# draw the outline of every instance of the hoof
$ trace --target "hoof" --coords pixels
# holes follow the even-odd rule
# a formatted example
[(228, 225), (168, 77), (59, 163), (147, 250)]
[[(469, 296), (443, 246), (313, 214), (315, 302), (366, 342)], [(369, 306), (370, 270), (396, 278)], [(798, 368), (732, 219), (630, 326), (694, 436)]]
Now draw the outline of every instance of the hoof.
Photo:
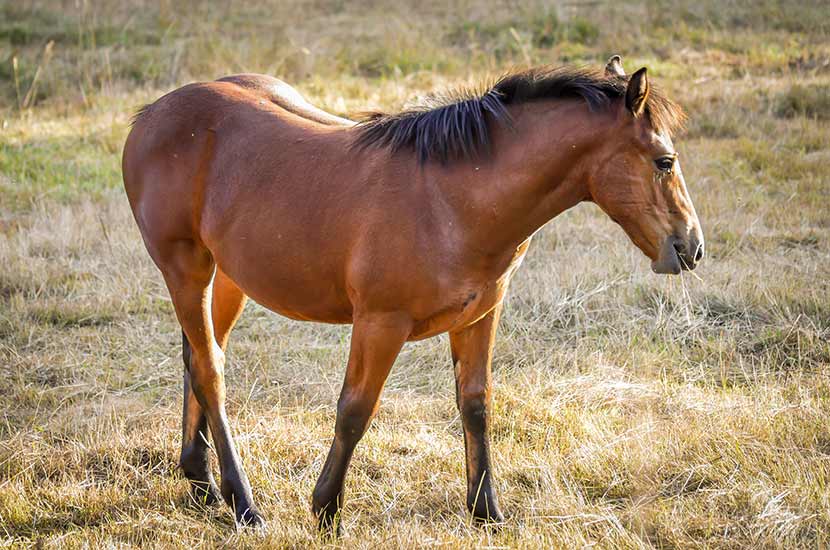
[(476, 525), (496, 528), (500, 528), (504, 523), (504, 517), (498, 510), (494, 513), (486, 514), (472, 514), (473, 521)]
[(191, 488), (190, 493), (192, 498), (199, 504), (207, 506), (210, 506), (222, 501), (222, 498), (218, 488), (216, 486), (212, 481), (200, 481), (190, 480)]
[(256, 509), (249, 508), (239, 513), (236, 519), (237, 526), (241, 528), (260, 530), (264, 530), (267, 524), (263, 517)]
[(483, 525), (497, 527), (504, 523), (504, 518), (495, 499), (489, 502), (485, 498), (480, 501), (476, 502), (468, 508), (472, 516), (473, 521), (478, 525)]
[(323, 536), (328, 536), (336, 538), (342, 537), (343, 533), (341, 522), (340, 510), (338, 510), (333, 513), (325, 509), (315, 513), (317, 521), (317, 525), (318, 533)]

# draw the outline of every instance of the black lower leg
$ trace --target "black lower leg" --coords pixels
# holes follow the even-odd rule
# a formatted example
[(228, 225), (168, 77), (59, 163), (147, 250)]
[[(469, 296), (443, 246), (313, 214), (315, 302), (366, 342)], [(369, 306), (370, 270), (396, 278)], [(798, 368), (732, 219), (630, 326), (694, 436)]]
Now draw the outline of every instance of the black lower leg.
[(338, 465), (342, 462), (342, 451), (337, 448), (337, 440), (332, 445), (326, 461), (312, 495), (312, 510), (318, 521), (318, 529), (322, 534), (331, 533), (338, 537), (341, 533), (340, 514), (342, 503), (343, 476), (345, 471)]
[(486, 398), (469, 398), (464, 400), (460, 407), (464, 429), (464, 435), (467, 458), (467, 475), (468, 479), (467, 496), (467, 507), (475, 520), (483, 522), (503, 522), (503, 516), (499, 508), (493, 481), (490, 459), (487, 423), (488, 408)]
[(312, 509), (318, 520), (318, 527), (321, 532), (330, 533), (339, 536), (342, 531), (340, 518), (343, 501), (343, 489), (346, 472), (355, 448), (368, 426), (371, 419), (371, 413), (364, 404), (340, 401), (335, 430), (336, 434), (326, 461), (314, 490), (312, 500)]

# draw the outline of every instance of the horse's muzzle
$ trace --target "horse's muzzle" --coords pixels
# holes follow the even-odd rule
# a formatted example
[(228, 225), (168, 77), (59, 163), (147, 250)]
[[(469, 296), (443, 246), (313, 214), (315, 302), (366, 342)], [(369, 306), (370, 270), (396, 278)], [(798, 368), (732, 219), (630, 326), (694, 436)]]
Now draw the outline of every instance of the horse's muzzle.
[(658, 259), (652, 262), (652, 269), (655, 273), (662, 274), (678, 274), (682, 271), (695, 269), (704, 256), (704, 244), (696, 238), (692, 237), (687, 241), (675, 236), (669, 236), (665, 240), (660, 250)]

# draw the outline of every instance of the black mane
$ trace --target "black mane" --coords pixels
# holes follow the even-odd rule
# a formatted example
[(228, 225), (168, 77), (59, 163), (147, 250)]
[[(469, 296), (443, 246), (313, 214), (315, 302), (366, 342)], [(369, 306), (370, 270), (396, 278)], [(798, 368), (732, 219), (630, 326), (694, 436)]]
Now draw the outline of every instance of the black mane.
[(130, 127), (134, 127), (137, 123), (140, 118), (141, 118), (149, 112), (153, 104), (146, 104), (138, 108), (131, 118), (129, 123)]
[[(511, 119), (505, 106), (540, 99), (575, 98), (584, 100), (592, 111), (605, 108), (615, 99), (625, 97), (628, 78), (621, 76), (608, 76), (601, 72), (583, 68), (543, 66), (505, 75), (483, 92), (465, 89), (430, 97), (424, 105), (408, 109), (395, 114), (369, 113), (356, 128), (357, 136), (355, 142), (356, 147), (388, 146), (394, 151), (410, 148), (416, 152), (420, 161), (437, 160), (444, 163), (452, 159), (472, 157), (489, 151), (490, 142), (488, 120), (510, 124)], [(671, 132), (683, 124), (684, 116), (681, 109), (652, 86), (646, 106), (646, 112), (654, 126)]]

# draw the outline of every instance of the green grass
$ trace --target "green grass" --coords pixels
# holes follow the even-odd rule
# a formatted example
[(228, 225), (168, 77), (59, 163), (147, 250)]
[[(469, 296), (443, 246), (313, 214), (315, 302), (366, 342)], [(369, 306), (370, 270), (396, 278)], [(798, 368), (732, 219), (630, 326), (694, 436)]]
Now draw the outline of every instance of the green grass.
[(830, 119), (830, 86), (826, 84), (812, 84), (806, 86), (794, 85), (786, 92), (778, 95), (774, 104), (774, 112), (779, 116), (790, 118), (802, 116), (824, 120)]
[(340, 115), (371, 109), (394, 109), (431, 90), (478, 82), (515, 65), (546, 63), (602, 64), (612, 53), (622, 54), (628, 70), (647, 64), (658, 84), (685, 106), (690, 116), (688, 131), (676, 138), (687, 181), (707, 236), (707, 258), (693, 277), (661, 278), (649, 273), (648, 262), (598, 209), (583, 204), (542, 229), (512, 286), (495, 351), (494, 463), (507, 523), (500, 531), (476, 529), (464, 512), (463, 445), (446, 336), (406, 346), (388, 382), (379, 416), (357, 450), (347, 483), (344, 547), (825, 548), (830, 542), (830, 136), (827, 131), (830, 49), (829, 13), (824, 2), (672, 0), (577, 5), (525, 2), (266, 1), (219, 4), (200, 2), (68, 2), (28, 0), (0, 3), (0, 435), (0, 545), (11, 547), (332, 547), (313, 532), (308, 502), (333, 431), (334, 408), (347, 355), (349, 328), (288, 321), (250, 304), (232, 336), (227, 373), (231, 420), (257, 500), (270, 525), (264, 534), (236, 533), (229, 510), (193, 505), (177, 470), (181, 379), (180, 336), (166, 291), (140, 240), (120, 185), (120, 150), (135, 108), (182, 84), (241, 71), (269, 72), (297, 86), (312, 102)]

